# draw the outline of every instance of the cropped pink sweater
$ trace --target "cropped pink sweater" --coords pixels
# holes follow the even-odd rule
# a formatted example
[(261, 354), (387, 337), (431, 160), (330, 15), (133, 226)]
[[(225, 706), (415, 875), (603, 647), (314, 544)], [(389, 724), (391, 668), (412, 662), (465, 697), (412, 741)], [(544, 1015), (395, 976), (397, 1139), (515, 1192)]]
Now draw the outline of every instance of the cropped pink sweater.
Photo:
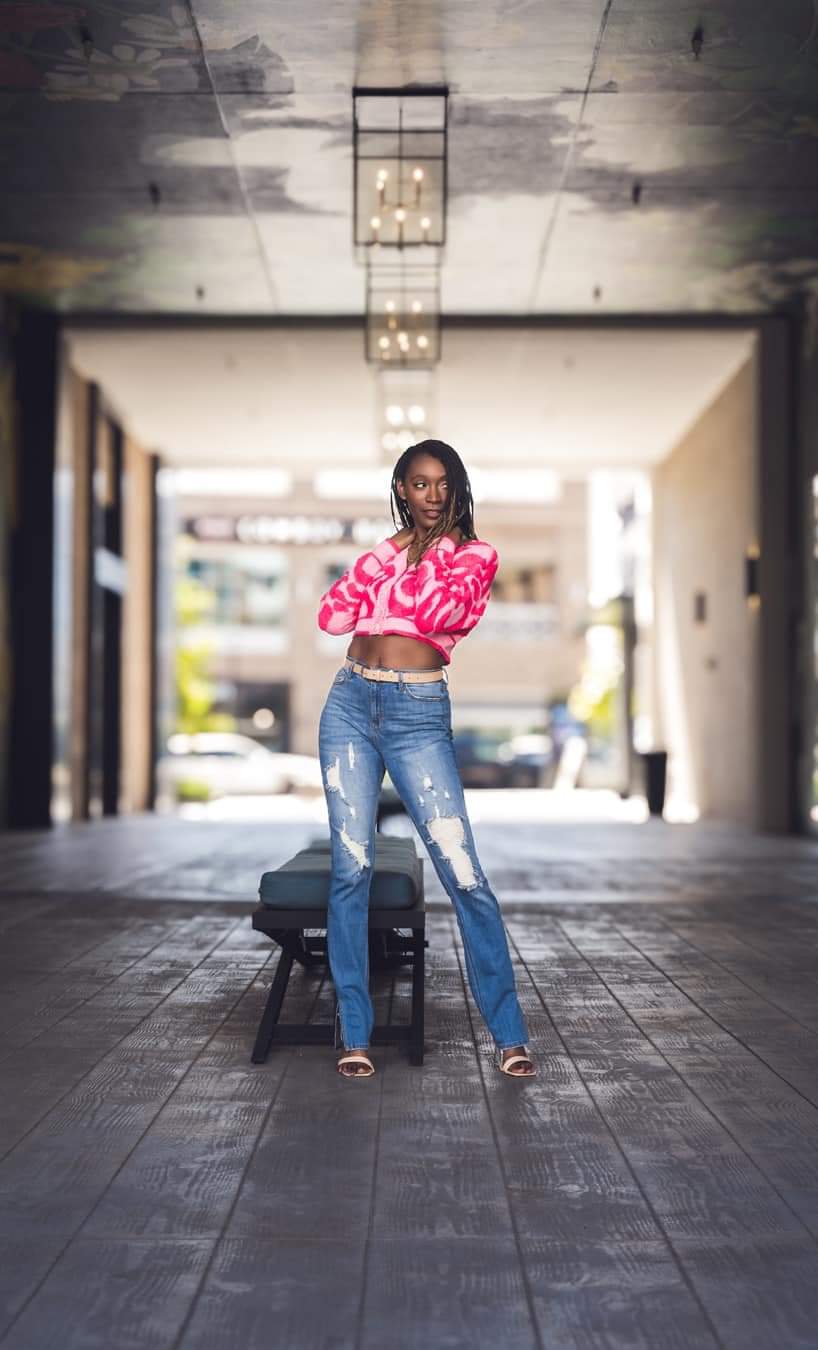
[(364, 635), (387, 634), (413, 637), (435, 648), (449, 664), (454, 645), (477, 624), (485, 609), (498, 563), (497, 551), (485, 541), (467, 540), (458, 546), (446, 535), (429, 548), (418, 564), (408, 566), (408, 548), (401, 549), (387, 538), (360, 556), (321, 598), (318, 613), (319, 628), (336, 635), (353, 631)]

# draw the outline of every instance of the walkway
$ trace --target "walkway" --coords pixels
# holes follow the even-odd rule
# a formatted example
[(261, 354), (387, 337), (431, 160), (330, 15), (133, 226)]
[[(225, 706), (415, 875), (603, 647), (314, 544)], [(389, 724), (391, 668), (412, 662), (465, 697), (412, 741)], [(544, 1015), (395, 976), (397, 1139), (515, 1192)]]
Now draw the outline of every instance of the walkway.
[[(815, 1349), (818, 1311), (818, 866), (815, 845), (701, 827), (619, 827), (544, 840), (530, 825), (505, 843), (477, 828), (482, 861), (495, 884), (512, 876), (523, 899), (507, 905), (507, 924), (541, 1075), (527, 1084), (502, 1079), (492, 1065), (490, 1044), (464, 986), (462, 953), (449, 907), (435, 905), (431, 918), (426, 1063), (412, 1069), (397, 1049), (378, 1049), (376, 1079), (349, 1083), (336, 1078), (329, 1049), (276, 1048), (263, 1068), (249, 1064), (253, 1035), (272, 970), (271, 948), (253, 935), (246, 918), (259, 869), (293, 849), (261, 830), (141, 821), (9, 839), (0, 912), (0, 1345), (5, 1349), (226, 1350), (481, 1347), (527, 1350)], [(298, 977), (293, 1003), (324, 1018), (333, 995), (320, 976)], [(378, 981), (377, 1002), (407, 999), (404, 976)]]

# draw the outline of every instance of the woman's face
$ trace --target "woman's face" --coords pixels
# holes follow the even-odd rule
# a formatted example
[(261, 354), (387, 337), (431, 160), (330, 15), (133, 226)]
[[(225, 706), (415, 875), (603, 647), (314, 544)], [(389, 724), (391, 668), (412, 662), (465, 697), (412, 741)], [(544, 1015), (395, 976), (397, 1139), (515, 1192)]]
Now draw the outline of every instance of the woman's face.
[(397, 481), (397, 490), (407, 503), (415, 524), (431, 530), (444, 511), (448, 498), (448, 486), (445, 467), (440, 461), (428, 454), (419, 454), (412, 458), (406, 479)]

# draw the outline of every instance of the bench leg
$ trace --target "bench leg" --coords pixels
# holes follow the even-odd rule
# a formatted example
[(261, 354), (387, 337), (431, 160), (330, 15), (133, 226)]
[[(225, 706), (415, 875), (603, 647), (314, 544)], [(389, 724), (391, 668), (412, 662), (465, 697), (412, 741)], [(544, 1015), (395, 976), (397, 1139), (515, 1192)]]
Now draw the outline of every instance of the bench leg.
[(259, 1026), (251, 1062), (258, 1064), (265, 1062), (273, 1037), (293, 963), (294, 958), (290, 951), (282, 951), (278, 963), (265, 1008)]
[(412, 1008), (409, 1047), (409, 1060), (412, 1065), (422, 1065), (424, 1055), (424, 1006), (425, 984), (425, 931), (416, 929), (413, 933), (412, 945), (413, 949), (412, 980)]

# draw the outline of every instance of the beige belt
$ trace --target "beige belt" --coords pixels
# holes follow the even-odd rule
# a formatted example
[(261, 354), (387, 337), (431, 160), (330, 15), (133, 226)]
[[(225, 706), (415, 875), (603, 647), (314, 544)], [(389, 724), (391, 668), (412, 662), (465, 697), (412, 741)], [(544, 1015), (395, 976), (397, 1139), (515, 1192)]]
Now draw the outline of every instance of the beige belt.
[(380, 681), (397, 681), (401, 679), (408, 682), (425, 682), (443, 679), (448, 684), (448, 676), (444, 669), (437, 669), (425, 671), (410, 671), (385, 668), (372, 668), (346, 657), (343, 665), (368, 679)]

